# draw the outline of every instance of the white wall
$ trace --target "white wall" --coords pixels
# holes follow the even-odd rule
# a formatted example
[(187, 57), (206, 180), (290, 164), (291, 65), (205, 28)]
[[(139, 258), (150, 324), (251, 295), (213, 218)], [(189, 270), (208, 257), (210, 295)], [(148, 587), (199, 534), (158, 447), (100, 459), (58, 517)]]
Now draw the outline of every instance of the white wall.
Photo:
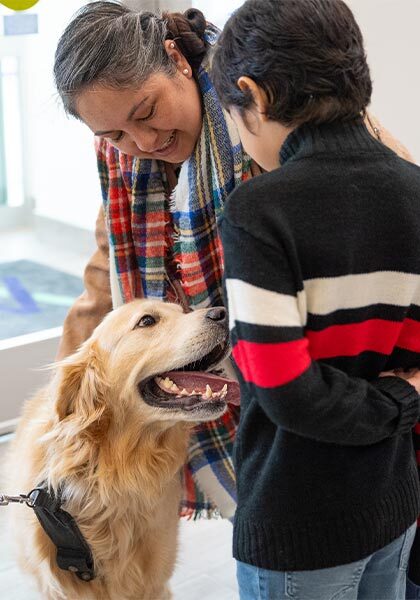
[(243, 0), (192, 0), (192, 6), (201, 10), (204, 14), (207, 20), (221, 28), (229, 17), (231, 13), (241, 5), (243, 4)]
[(101, 200), (92, 135), (90, 131), (75, 119), (66, 117), (54, 87), (52, 73), (54, 54), (58, 39), (74, 12), (87, 2), (80, 0), (41, 0), (36, 7), (39, 17), (39, 38), (28, 41), (26, 82), (27, 88), (25, 92), (28, 133), (28, 142), (30, 151), (29, 164), (29, 179), (32, 192), (36, 200), (36, 213), (86, 228), (94, 228), (95, 219)]
[[(37, 214), (69, 223), (88, 229), (93, 229), (97, 212), (101, 201), (92, 135), (87, 128), (75, 120), (66, 117), (55, 91), (52, 73), (54, 54), (58, 39), (74, 12), (87, 2), (81, 0), (41, 0), (30, 12), (37, 13), (39, 18), (39, 34), (0, 39), (3, 52), (18, 47), (21, 61), (23, 102), (22, 109), (22, 122), (24, 134), (25, 194), (34, 201)], [(14, 14), (7, 9), (1, 8), (0, 14)]]
[(394, 135), (402, 141), (413, 155), (417, 163), (420, 164), (420, 80), (419, 75), (420, 37), (419, 33), (420, 15), (420, 0), (346, 0), (353, 11), (364, 35), (366, 48), (373, 79), (372, 111)]

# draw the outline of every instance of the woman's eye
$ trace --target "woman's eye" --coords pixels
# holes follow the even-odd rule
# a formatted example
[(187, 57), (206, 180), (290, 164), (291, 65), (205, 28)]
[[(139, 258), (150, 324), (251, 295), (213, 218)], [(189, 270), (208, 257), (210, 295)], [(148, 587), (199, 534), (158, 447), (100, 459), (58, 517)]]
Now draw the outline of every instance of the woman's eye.
[(123, 138), (124, 132), (121, 131), (118, 135), (117, 137), (113, 138), (109, 138), (110, 141), (114, 142), (118, 142)]
[(156, 105), (153, 105), (150, 110), (149, 114), (148, 114), (144, 117), (138, 118), (139, 121), (146, 121), (150, 119), (154, 116), (155, 112)]
[(136, 326), (137, 327), (149, 327), (155, 324), (156, 324), (156, 320), (153, 316), (149, 315), (144, 315), (139, 321)]

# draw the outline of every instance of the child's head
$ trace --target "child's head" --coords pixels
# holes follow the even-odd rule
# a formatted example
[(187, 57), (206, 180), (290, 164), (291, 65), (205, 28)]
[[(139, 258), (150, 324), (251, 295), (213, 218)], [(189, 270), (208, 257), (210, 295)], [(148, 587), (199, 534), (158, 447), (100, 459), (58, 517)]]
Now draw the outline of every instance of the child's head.
[(371, 97), (372, 85), (361, 33), (352, 13), (343, 0), (248, 0), (229, 19), (220, 38), (213, 59), (213, 79), (222, 104), (229, 109), (238, 125), (242, 139), (254, 135), (258, 136), (260, 126), (270, 128), (271, 136), (286, 132), (306, 122), (317, 124), (355, 119), (365, 112)]

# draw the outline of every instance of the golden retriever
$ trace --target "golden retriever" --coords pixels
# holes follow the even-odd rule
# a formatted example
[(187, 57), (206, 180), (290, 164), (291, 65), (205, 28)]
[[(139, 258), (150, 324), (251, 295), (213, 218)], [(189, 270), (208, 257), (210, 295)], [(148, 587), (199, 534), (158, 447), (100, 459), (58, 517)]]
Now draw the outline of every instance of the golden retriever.
[(216, 419), (224, 413), (229, 396), (237, 394), (237, 383), (206, 372), (226, 357), (228, 350), (228, 328), (224, 308), (204, 309), (185, 314), (179, 306), (150, 300), (136, 300), (109, 313), (90, 338), (75, 354), (54, 366), (55, 371), (50, 384), (26, 404), (11, 451), (11, 486), (13, 493), (27, 492), (45, 481), (54, 494), (61, 494), (64, 510), (72, 515), (91, 550), (94, 562), (95, 576), (91, 581), (83, 581), (73, 572), (60, 569), (56, 562), (56, 549), (30, 508), (19, 506), (14, 508), (13, 532), (18, 544), (20, 563), (36, 577), (43, 600), (163, 600), (171, 597), (168, 585), (175, 564), (181, 481), (180, 470), (186, 459), (190, 428), (194, 422)]

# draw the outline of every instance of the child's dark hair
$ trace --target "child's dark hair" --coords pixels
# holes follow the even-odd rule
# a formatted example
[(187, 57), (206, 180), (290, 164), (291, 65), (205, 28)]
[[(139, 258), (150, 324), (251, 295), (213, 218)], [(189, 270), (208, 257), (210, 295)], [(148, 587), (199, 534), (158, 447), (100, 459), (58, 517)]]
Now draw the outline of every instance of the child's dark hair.
[(242, 92), (236, 83), (241, 76), (248, 76), (267, 92), (269, 100), (268, 117), (285, 125), (297, 126), (305, 122), (321, 123), (339, 120), (352, 120), (364, 113), (371, 99), (372, 85), (361, 32), (348, 6), (341, 0), (248, 0), (229, 19), (219, 40), (213, 57), (212, 77), (222, 104), (226, 107), (237, 107), (242, 114), (254, 104), (251, 94)]

